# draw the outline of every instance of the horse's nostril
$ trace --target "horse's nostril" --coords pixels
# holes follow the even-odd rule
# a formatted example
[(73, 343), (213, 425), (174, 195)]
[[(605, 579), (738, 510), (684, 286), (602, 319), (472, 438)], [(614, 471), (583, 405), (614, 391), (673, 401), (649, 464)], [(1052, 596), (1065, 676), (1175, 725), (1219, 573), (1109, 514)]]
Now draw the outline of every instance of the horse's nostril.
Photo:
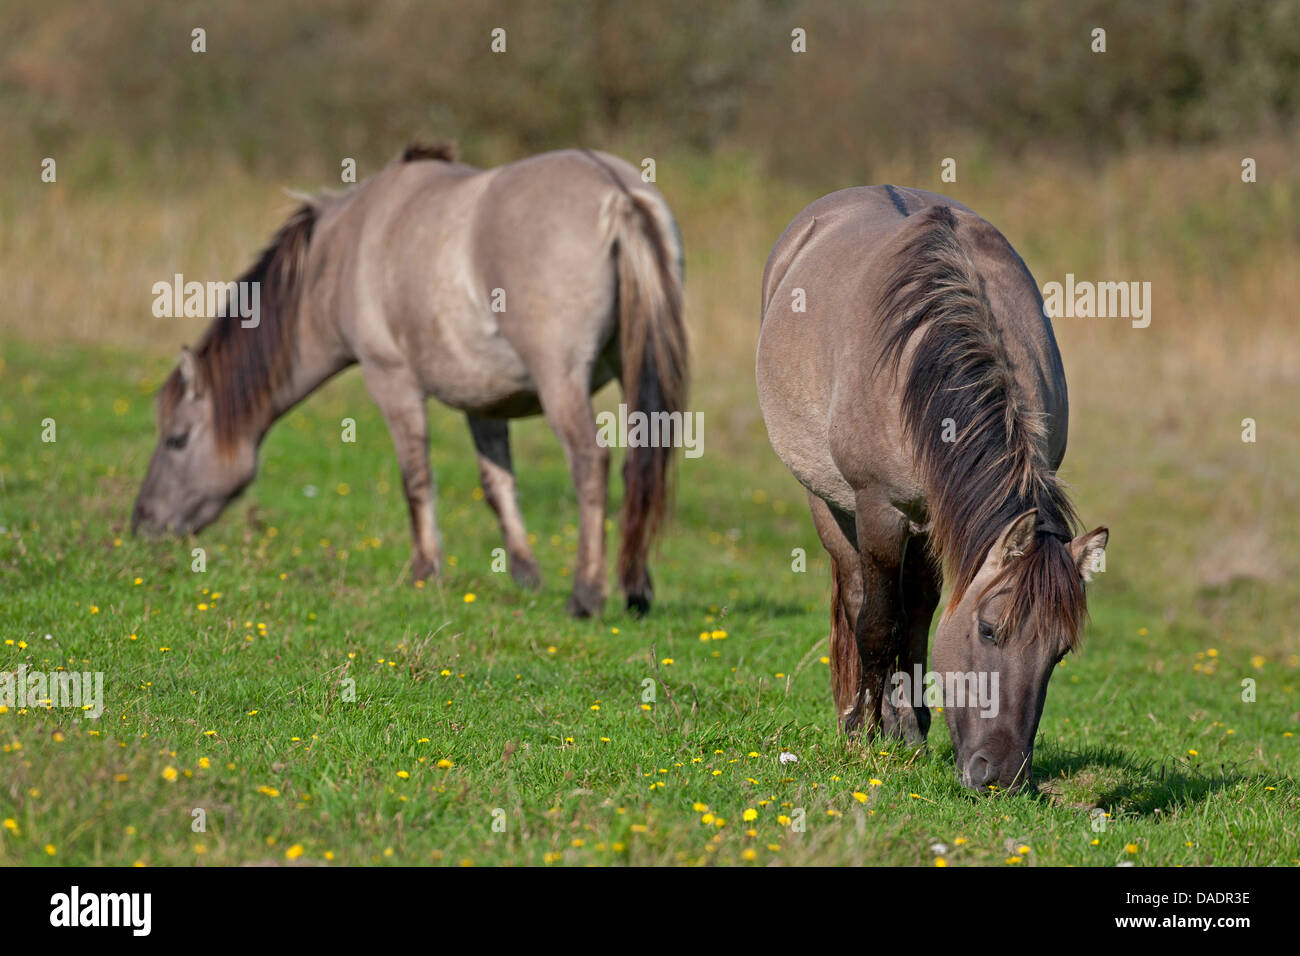
[(976, 788), (984, 788), (995, 776), (993, 766), (983, 753), (976, 753), (967, 762), (964, 774), (967, 785)]

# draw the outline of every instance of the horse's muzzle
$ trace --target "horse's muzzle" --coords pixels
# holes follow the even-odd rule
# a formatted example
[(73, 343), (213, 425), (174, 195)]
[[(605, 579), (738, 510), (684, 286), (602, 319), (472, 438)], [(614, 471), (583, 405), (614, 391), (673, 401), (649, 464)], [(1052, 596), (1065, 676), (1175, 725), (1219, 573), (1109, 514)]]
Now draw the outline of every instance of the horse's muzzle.
[(981, 750), (972, 755), (960, 769), (959, 777), (963, 785), (983, 793), (989, 793), (995, 790), (1014, 792), (1020, 789), (1029, 780), (1032, 756), (1013, 761), (1009, 757), (1005, 768), (994, 759), (995, 755)]

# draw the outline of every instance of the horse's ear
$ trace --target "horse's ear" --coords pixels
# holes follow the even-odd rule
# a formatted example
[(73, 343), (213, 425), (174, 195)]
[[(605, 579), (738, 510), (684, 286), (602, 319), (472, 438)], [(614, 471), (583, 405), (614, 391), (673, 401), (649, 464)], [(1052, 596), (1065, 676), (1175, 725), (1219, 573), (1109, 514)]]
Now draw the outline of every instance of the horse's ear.
[(1094, 571), (1099, 570), (1097, 563), (1103, 556), (1108, 540), (1108, 529), (1103, 526), (1072, 540), (1069, 546), (1073, 558), (1085, 582), (1091, 580)]
[(1038, 509), (1030, 509), (1013, 520), (1003, 532), (994, 548), (991, 556), (1000, 564), (1004, 564), (1011, 558), (1024, 553), (1032, 543), (1037, 522)]
[(183, 386), (186, 399), (191, 401), (202, 397), (204, 390), (204, 385), (201, 372), (197, 361), (193, 353), (187, 346), (183, 346), (181, 352), (178, 364), (178, 368)]

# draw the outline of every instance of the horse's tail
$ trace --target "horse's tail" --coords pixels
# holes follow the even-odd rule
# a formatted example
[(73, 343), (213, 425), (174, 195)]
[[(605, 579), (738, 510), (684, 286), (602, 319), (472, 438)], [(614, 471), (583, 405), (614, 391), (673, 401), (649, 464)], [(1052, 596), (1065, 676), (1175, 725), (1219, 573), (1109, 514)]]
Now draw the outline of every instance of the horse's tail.
[[(688, 382), (688, 342), (683, 317), (683, 265), (681, 245), (676, 225), (665, 202), (657, 194), (643, 190), (630, 190), (617, 180), (618, 189), (608, 195), (601, 208), (601, 231), (612, 244), (617, 270), (617, 297), (623, 392), (630, 412), (644, 413), (651, 435), (665, 435), (656, 422), (672, 422), (681, 435)], [(668, 501), (672, 448), (666, 443), (653, 441), (627, 449), (623, 471), (625, 488), (621, 517), (621, 548), (618, 561), (619, 582), (626, 595), (628, 608), (644, 614), (654, 593), (646, 562), (650, 542), (662, 525)]]

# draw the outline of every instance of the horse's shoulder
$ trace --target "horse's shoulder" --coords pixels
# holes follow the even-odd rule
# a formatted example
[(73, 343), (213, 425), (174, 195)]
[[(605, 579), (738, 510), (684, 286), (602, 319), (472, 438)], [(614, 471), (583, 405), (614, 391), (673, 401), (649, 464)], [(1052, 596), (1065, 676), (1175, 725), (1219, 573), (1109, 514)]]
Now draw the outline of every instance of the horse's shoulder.
[(906, 194), (918, 191), (882, 185), (849, 187), (827, 194), (807, 206), (794, 217), (773, 246), (765, 268), (763, 282), (763, 310), (803, 252), (808, 251), (823, 257), (849, 257), (859, 261), (864, 252), (888, 241), (897, 229), (908, 222), (908, 215), (925, 204)]
[(780, 285), (794, 260), (810, 239), (818, 225), (816, 216), (806, 216), (802, 214), (790, 223), (774, 245), (765, 265), (762, 283), (762, 296), (761, 311), (764, 315), (775, 291)]

